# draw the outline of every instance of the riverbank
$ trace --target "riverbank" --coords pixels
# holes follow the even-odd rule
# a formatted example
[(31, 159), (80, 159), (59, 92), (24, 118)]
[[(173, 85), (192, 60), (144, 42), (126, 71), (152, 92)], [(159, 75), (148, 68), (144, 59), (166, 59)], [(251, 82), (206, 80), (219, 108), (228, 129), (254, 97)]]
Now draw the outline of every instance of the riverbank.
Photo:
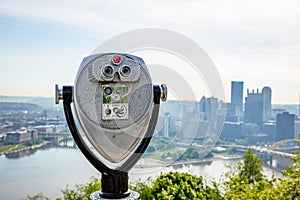
[(208, 164), (216, 160), (236, 160), (241, 159), (241, 156), (239, 155), (225, 156), (218, 156), (218, 155), (211, 158), (200, 159), (196, 160), (188, 160), (169, 162), (165, 162), (160, 160), (145, 158), (143, 158), (137, 162), (137, 164), (133, 167), (136, 168), (140, 168), (140, 169), (144, 168), (163, 167), (177, 166), (181, 165), (196, 164)]
[[(73, 141), (69, 141), (68, 146), (64, 147), (62, 143), (60, 147), (53, 145), (45, 145), (37, 150), (29, 156), (22, 156), (11, 158), (4, 156), (0, 156), (0, 172), (1, 176), (0, 181), (0, 199), (10, 199), (14, 200), (23, 198), (29, 194), (37, 194), (41, 192), (52, 200), (62, 196), (61, 190), (67, 187), (72, 188), (77, 184), (82, 184), (86, 183), (94, 176), (99, 176), (99, 172), (90, 164), (78, 149), (69, 147), (73, 145)], [(237, 160), (233, 160), (227, 156), (223, 159), (219, 158), (212, 159), (212, 163), (186, 164), (175, 166), (171, 166), (167, 167), (163, 165), (159, 167), (148, 167), (162, 163), (159, 161), (151, 160), (147, 160), (140, 164), (149, 166), (145, 168), (134, 168), (129, 171), (129, 182), (134, 183), (140, 181), (147, 182), (150, 176), (153, 180), (162, 173), (166, 173), (172, 171), (184, 172), (200, 176), (209, 184), (213, 179), (219, 182), (221, 176), (229, 171), (226, 166), (236, 164)], [(274, 172), (269, 168), (263, 167), (270, 178)], [(275, 171), (275, 176), (279, 177), (282, 175)]]
[(18, 144), (16, 145), (0, 146), (0, 156), (8, 154), (15, 153), (23, 151), (36, 149), (40, 148), (45, 145), (49, 143), (49, 141), (43, 141), (42, 143), (33, 145), (31, 146), (26, 146)]

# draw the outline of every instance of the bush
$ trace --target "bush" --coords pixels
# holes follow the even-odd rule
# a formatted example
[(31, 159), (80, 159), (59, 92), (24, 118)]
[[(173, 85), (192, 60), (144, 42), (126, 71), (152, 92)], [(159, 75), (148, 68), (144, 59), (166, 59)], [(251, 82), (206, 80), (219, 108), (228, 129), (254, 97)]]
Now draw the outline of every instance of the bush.
[[(203, 178), (188, 173), (170, 172), (166, 174), (162, 174), (154, 180), (150, 178), (145, 182), (137, 182), (131, 189), (140, 193), (140, 199), (145, 200), (153, 199), (151, 200), (164, 200), (199, 199), (210, 199), (214, 200), (225, 199), (235, 200), (244, 199), (244, 200), (251, 199), (251, 200), (256, 199), (276, 200), (287, 199), (300, 200), (300, 155), (299, 151), (293, 159), (292, 158), (293, 165), (282, 172), (287, 178), (282, 180), (273, 178), (271, 180), (262, 174), (262, 161), (254, 154), (252, 150), (248, 150), (243, 156), (244, 160), (239, 162), (237, 166), (230, 166), (230, 170), (226, 175), (227, 180), (222, 184), (224, 193), (221, 193), (218, 185), (214, 181), (212, 187), (206, 186), (203, 182)], [(87, 184), (76, 185), (74, 189), (69, 189), (68, 187), (64, 190), (62, 190), (64, 200), (90, 200), (90, 194), (101, 189), (101, 182), (99, 178), (93, 177)], [(33, 196), (27, 196), (26, 200), (48, 200), (48, 198), (43, 196), (41, 193)], [(194, 150), (189, 150), (190, 154)]]
[(132, 188), (141, 194), (139, 199), (145, 200), (152, 199), (161, 199), (159, 200), (168, 199), (172, 199), (176, 200), (185, 199), (223, 199), (217, 187), (209, 188), (211, 187), (203, 185), (203, 178), (193, 175), (186, 173), (170, 172), (166, 174), (162, 174), (154, 181), (148, 179), (147, 183), (140, 182), (136, 184), (136, 186)]
[(90, 196), (92, 193), (101, 189), (101, 181), (100, 179), (96, 177), (92, 177), (88, 183), (84, 184), (80, 184), (75, 186), (75, 189), (70, 189), (69, 190), (68, 185), (66, 189), (61, 191), (63, 194), (63, 199), (66, 200), (90, 200)]

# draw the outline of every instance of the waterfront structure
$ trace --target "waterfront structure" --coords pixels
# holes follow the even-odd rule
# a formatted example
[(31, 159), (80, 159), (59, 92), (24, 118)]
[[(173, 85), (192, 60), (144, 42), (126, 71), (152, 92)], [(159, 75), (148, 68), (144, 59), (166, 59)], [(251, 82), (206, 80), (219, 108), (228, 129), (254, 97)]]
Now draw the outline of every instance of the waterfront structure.
[(0, 133), (0, 145), (5, 142), (6, 138), (6, 134)]
[(298, 120), (295, 121), (295, 124), (294, 135), (295, 133), (294, 138), (296, 138), (296, 139), (300, 137), (300, 122), (298, 117)]
[(259, 133), (260, 127), (258, 124), (252, 123), (243, 123), (242, 126), (242, 136), (248, 138), (246, 137), (257, 135)]
[(231, 84), (231, 103), (235, 105), (237, 113), (236, 114), (240, 115), (243, 111), (243, 87), (244, 83), (242, 82), (236, 81), (232, 81)]
[(295, 115), (288, 112), (284, 112), (281, 114), (277, 114), (276, 119), (276, 141), (278, 141), (288, 139), (292, 139), (294, 138), (295, 130)]
[(273, 142), (275, 141), (276, 129), (276, 123), (275, 121), (273, 122), (264, 123), (261, 127), (261, 132), (267, 136), (268, 138), (268, 142)]
[(244, 138), (241, 133), (242, 133), (242, 124), (237, 122), (225, 122), (220, 136), (223, 139), (230, 139), (228, 140), (236, 139), (240, 139)]
[(25, 141), (30, 140), (31, 140), (31, 132), (28, 132), (26, 128), (21, 128), (21, 129), (16, 131), (7, 133), (6, 136), (6, 144), (18, 144)]
[(7, 144), (18, 144), (28, 140), (30, 140), (38, 138), (38, 131), (35, 129), (28, 129), (24, 127), (21, 128), (21, 129), (11, 132), (6, 133), (6, 137), (5, 142)]

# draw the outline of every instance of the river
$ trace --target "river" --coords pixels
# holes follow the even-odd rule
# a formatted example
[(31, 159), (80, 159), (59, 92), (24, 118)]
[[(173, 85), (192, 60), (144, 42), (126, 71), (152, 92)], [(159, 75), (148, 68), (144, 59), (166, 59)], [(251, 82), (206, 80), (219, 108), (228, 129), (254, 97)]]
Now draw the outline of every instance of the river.
[[(69, 143), (68, 147), (57, 146), (49, 147), (43, 147), (39, 149), (19, 153), (8, 156), (0, 155), (0, 200), (15, 200), (24, 198), (28, 195), (33, 195), (41, 192), (46, 196), (52, 199), (59, 197), (62, 197), (60, 190), (65, 189), (67, 185), (71, 188), (76, 184), (86, 183), (92, 176), (96, 176), (99, 174), (95, 168), (88, 162), (77, 148), (72, 148), (73, 145)], [(177, 166), (161, 167), (137, 167), (132, 169), (129, 174), (130, 182), (140, 181), (144, 181), (149, 177), (153, 178), (159, 175), (161, 172), (176, 171), (192, 173), (204, 177), (206, 183), (208, 183), (212, 180), (220, 181), (221, 177), (229, 170), (224, 166), (238, 162), (236, 160), (226, 159), (214, 159), (214, 160), (197, 164), (186, 164)], [(265, 173), (271, 177), (272, 171), (269, 167), (264, 167)], [(275, 176), (280, 176), (280, 173), (275, 171)], [(145, 162), (143, 159), (141, 162)]]

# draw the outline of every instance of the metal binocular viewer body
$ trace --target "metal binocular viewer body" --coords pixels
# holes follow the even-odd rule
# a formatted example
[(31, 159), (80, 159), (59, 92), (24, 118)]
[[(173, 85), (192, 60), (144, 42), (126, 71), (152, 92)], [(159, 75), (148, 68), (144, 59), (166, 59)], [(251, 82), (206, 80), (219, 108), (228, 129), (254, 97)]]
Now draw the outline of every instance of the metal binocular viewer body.
[[(81, 151), (88, 160), (102, 175), (102, 190), (96, 192), (91, 195), (91, 199), (133, 199), (139, 197), (138, 193), (128, 190), (128, 172), (136, 163), (145, 151), (152, 137), (158, 119), (160, 100), (166, 101), (167, 95), (167, 88), (164, 84), (160, 86), (153, 85), (149, 72), (144, 62), (141, 58), (127, 54), (122, 54), (108, 53), (92, 55), (84, 58), (78, 70), (74, 86), (64, 86), (60, 90), (56, 84), (56, 104), (62, 99), (66, 119), (74, 140)], [(73, 116), (73, 112), (77, 113)]]

